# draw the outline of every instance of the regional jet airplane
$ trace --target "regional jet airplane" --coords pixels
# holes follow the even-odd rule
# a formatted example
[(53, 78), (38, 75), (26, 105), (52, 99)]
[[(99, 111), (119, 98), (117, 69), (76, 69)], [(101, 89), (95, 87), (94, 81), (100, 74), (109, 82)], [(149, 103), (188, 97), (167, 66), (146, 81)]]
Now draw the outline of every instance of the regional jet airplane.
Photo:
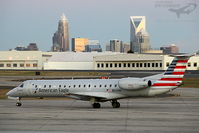
[(120, 103), (116, 100), (121, 99), (135, 97), (142, 97), (153, 96), (162, 94), (167, 93), (175, 89), (181, 85), (183, 77), (185, 72), (186, 66), (188, 61), (191, 56), (183, 55), (177, 55), (169, 66), (165, 73), (160, 74), (152, 76), (141, 78), (136, 78), (128, 77), (130, 78), (112, 79), (86, 79), (64, 80), (29, 80), (25, 81), (17, 87), (11, 90), (7, 94), (8, 98), (17, 99), (16, 106), (22, 106), (21, 98), (28, 97), (67, 97), (80, 100), (90, 101), (93, 108), (101, 108), (100, 102), (104, 102), (109, 101), (112, 103), (112, 108), (120, 108)]

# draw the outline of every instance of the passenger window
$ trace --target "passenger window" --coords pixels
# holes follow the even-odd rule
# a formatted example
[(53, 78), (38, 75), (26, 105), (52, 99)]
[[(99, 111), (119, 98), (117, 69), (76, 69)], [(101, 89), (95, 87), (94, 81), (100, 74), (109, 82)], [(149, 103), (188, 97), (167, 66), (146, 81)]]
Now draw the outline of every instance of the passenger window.
[(115, 84), (115, 87), (117, 87), (117, 84)]
[(67, 85), (64, 85), (64, 89), (66, 86)]
[(110, 86), (111, 87), (112, 87), (111, 83)]
[(77, 85), (74, 85), (74, 89), (76, 86)]
[(44, 85), (44, 88), (46, 88), (46, 85)]
[(35, 88), (37, 88), (37, 85), (35, 85)]
[(90, 88), (91, 87), (90, 83), (88, 87)]
[(99, 87), (102, 87), (102, 85), (99, 85)]
[(87, 85), (84, 85), (84, 89), (86, 86)]
[(104, 87), (107, 87), (107, 85), (104, 85)]
[(61, 85), (59, 85), (59, 88), (61, 88)]
[(81, 86), (82, 85), (79, 85), (79, 89)]
[(51, 85), (49, 85), (49, 88), (51, 88)]

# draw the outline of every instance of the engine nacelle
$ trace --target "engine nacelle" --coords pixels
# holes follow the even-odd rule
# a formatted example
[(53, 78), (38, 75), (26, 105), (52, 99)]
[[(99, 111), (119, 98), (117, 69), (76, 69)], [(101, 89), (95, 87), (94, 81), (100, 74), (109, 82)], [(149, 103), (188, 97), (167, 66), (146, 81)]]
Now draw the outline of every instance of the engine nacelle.
[(118, 84), (121, 89), (128, 90), (136, 90), (143, 89), (147, 88), (151, 86), (152, 83), (149, 79), (148, 81), (140, 78), (124, 78), (120, 80), (119, 80)]

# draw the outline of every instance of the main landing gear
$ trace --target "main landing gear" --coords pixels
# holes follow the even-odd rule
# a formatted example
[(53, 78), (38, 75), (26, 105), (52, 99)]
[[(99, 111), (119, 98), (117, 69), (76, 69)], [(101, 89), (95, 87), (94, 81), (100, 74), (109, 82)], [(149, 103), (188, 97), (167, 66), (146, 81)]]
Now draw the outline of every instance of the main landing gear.
[(18, 98), (16, 104), (16, 106), (21, 106), (22, 105), (21, 100), (21, 98)]
[(100, 103), (94, 103), (92, 104), (93, 108), (100, 108), (101, 107)]
[(120, 108), (120, 104), (121, 103), (117, 102), (117, 100), (113, 100), (112, 103), (112, 107), (115, 108)]
[[(90, 99), (90, 101), (91, 103), (93, 108), (100, 108), (101, 106), (99, 102), (99, 101), (94, 98)], [(120, 108), (120, 103), (116, 100), (112, 100), (111, 103), (113, 108)]]

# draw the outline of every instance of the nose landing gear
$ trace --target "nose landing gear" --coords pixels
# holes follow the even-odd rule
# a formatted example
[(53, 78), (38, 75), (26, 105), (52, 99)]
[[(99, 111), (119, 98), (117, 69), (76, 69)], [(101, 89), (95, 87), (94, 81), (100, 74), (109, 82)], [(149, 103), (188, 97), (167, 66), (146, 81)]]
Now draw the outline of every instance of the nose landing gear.
[(23, 104), (21, 102), (17, 102), (16, 105), (17, 106), (21, 106)]
[(17, 107), (18, 105), (18, 107), (22, 105), (20, 96), (17, 100), (16, 105)]

